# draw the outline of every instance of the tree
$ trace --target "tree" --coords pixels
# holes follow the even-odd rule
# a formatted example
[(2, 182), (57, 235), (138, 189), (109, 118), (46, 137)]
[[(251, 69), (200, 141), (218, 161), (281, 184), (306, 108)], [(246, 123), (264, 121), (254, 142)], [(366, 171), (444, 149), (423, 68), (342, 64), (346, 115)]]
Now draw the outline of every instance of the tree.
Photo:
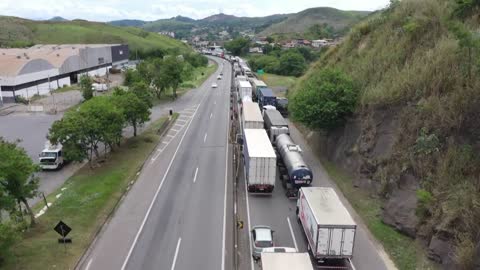
[(0, 186), (2, 186), (3, 192), (9, 196), (13, 199), (19, 203), (22, 203), (25, 207), (31, 218), (31, 224), (35, 225), (35, 216), (27, 200), (34, 197), (37, 195), (38, 185), (38, 179), (32, 175), (39, 169), (37, 165), (35, 165), (24, 149), (18, 146), (18, 142), (8, 142), (1, 138), (0, 139)]
[(2, 263), (5, 257), (10, 256), (10, 250), (11, 248), (16, 242), (19, 238), (19, 231), (16, 225), (12, 222), (0, 222), (0, 268), (2, 265)]
[(280, 64), (280, 68), (279, 72), (283, 75), (296, 76), (300, 76), (303, 74), (307, 67), (304, 57), (300, 53), (293, 51), (287, 51), (281, 55), (280, 60), (279, 58)]
[(250, 67), (255, 71), (259, 69), (263, 69), (265, 72), (270, 73), (276, 73), (279, 71), (280, 65), (279, 59), (277, 57), (268, 55), (264, 55), (257, 58), (253, 58), (249, 60)]
[(124, 85), (126, 86), (130, 86), (134, 84), (142, 81), (142, 79), (138, 71), (139, 70), (127, 69), (125, 72)]
[(152, 96), (150, 91), (144, 82), (137, 82), (130, 87), (129, 90), (130, 91), (133, 93), (140, 99), (147, 104), (148, 108), (152, 108), (153, 105), (152, 100)]
[(87, 75), (83, 75), (80, 79), (80, 87), (82, 91), (82, 94), (85, 100), (88, 100), (92, 98), (93, 97), (92, 82), (91, 78)]
[(274, 38), (272, 36), (268, 36), (266, 39), (267, 42), (269, 43), (273, 43), (274, 42)]
[(251, 41), (247, 39), (242, 37), (240, 37), (224, 44), (225, 48), (229, 51), (234, 55), (243, 55), (247, 53), (249, 48), (250, 42)]
[(293, 96), (289, 105), (289, 110), (291, 111), (293, 118), (303, 123), (312, 128), (319, 128), (328, 129), (336, 127), (343, 122), (345, 117), (354, 111), (357, 100), (358, 93), (354, 86), (353, 80), (340, 70), (327, 68), (314, 73), (306, 79)]
[(164, 59), (163, 64), (162, 70), (159, 72), (164, 74), (164, 79), (168, 82), (167, 86), (172, 88), (173, 94), (173, 95), (174, 100), (177, 96), (176, 91), (181, 83), (183, 82), (182, 78), (183, 68), (184, 62), (177, 58), (178, 57), (171, 56)]
[(66, 158), (73, 161), (81, 161), (87, 158), (92, 166), (93, 155), (99, 157), (98, 148), (102, 142), (105, 147), (109, 146), (111, 150), (115, 144), (119, 144), (122, 136), (122, 131), (125, 121), (122, 112), (112, 101), (110, 97), (105, 96), (96, 97), (86, 102), (75, 111), (68, 111), (61, 120), (55, 122), (50, 129), (48, 137), (52, 143), (61, 143), (65, 150)]
[(113, 100), (118, 108), (122, 111), (124, 118), (133, 128), (134, 132), (134, 136), (137, 136), (137, 126), (142, 124), (149, 120), (150, 112), (148, 104), (141, 100), (135, 93), (131, 92), (127, 92), (119, 88), (114, 90)]

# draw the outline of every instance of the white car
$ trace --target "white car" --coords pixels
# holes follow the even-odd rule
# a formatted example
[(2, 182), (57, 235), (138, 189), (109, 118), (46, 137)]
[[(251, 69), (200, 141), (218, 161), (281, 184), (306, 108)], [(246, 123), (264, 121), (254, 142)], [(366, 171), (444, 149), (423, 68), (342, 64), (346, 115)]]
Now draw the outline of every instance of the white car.
[(220, 76), (219, 74), (217, 77), (217, 80), (221, 80), (222, 78), (221, 74)]
[(274, 247), (273, 234), (274, 232), (270, 227), (266, 226), (254, 226), (251, 231), (252, 243), (252, 255), (254, 259), (255, 260), (259, 260), (261, 255), (261, 254), (265, 248), (270, 248)]
[(217, 88), (218, 87), (217, 83), (214, 82), (212, 85), (212, 88)]

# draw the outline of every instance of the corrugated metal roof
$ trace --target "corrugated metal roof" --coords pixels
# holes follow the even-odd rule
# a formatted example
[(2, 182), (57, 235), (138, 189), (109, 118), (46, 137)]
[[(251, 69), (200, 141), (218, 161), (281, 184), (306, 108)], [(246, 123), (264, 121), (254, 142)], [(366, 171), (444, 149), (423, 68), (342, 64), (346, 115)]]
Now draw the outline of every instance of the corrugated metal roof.
[(324, 225), (339, 225), (356, 226), (355, 222), (343, 204), (334, 190), (335, 189), (323, 187), (306, 187), (301, 189), (306, 198), (313, 212), (318, 223)]
[(63, 44), (61, 45), (36, 45), (29, 48), (21, 48), (23, 49), (16, 48), (10, 49), (0, 48), (0, 76), (12, 77), (18, 75), (22, 68), (30, 62), (30, 61), (39, 59), (47, 61), (56, 68), (60, 68), (65, 61), (70, 57), (75, 55), (79, 55), (80, 49), (89, 48), (96, 48), (116, 46), (119, 44)]
[(266, 132), (264, 129), (244, 129), (244, 141), (246, 142), (248, 149), (248, 153), (250, 157), (276, 158), (276, 156), (273, 148)]

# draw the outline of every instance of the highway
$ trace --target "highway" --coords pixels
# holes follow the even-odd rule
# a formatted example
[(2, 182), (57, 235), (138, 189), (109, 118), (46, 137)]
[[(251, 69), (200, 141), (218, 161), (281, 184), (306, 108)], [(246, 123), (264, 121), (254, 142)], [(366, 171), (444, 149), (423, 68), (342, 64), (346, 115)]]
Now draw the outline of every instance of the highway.
[[(81, 262), (79, 269), (172, 269), (231, 269), (233, 238), (231, 215), (232, 206), (230, 168), (228, 134), (231, 75), (230, 63), (225, 62), (199, 89), (193, 90), (191, 101), (180, 113), (180, 117), (166, 135), (140, 173), (137, 181), (125, 197), (112, 218), (98, 236)], [(221, 69), (224, 73), (223, 80), (216, 80)], [(217, 89), (210, 88), (214, 81), (219, 85)], [(222, 60), (215, 60), (222, 64)]]

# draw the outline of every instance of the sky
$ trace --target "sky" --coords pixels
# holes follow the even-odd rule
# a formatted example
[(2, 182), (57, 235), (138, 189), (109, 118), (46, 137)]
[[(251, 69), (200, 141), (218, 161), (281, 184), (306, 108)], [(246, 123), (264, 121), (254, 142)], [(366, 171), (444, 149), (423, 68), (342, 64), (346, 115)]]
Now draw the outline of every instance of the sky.
[(67, 19), (84, 19), (94, 21), (109, 21), (123, 19), (137, 19), (150, 21), (165, 18), (169, 18), (180, 15), (196, 19), (201, 19), (221, 12), (229, 15), (254, 17), (285, 13), (295, 13), (311, 7), (321, 7), (325, 6), (345, 10), (362, 10), (371, 11), (383, 8), (388, 4), (390, 0), (235, 0), (161, 0), (155, 1), (149, 0), (51, 0), (0, 0), (0, 15), (14, 16), (32, 19), (48, 19), (58, 15)]

